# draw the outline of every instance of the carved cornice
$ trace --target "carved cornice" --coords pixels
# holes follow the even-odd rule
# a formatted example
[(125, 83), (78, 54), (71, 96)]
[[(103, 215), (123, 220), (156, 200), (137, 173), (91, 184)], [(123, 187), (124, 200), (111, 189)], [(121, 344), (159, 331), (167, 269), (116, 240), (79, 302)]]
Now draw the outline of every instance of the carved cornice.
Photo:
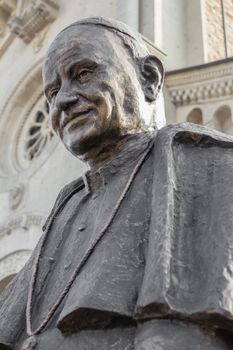
[(10, 254), (1, 259), (0, 260), (0, 281), (9, 276), (13, 275), (17, 273), (22, 269), (24, 265), (31, 255), (32, 252), (29, 250), (20, 250), (22, 251), (17, 251)]
[(12, 231), (19, 228), (23, 228), (24, 230), (28, 230), (30, 226), (42, 226), (43, 220), (44, 222), (44, 218), (42, 215), (33, 213), (24, 213), (24, 214), (11, 218), (6, 222), (0, 225), (0, 238), (6, 235), (10, 235)]
[(28, 44), (34, 37), (50, 23), (56, 19), (59, 7), (57, 3), (53, 0), (32, 0), (28, 1), (18, 0), (17, 5), (16, 12), (15, 16), (12, 16), (8, 22), (9, 29)]
[(167, 87), (172, 101), (177, 106), (186, 105), (208, 101), (216, 100), (233, 96), (233, 60), (229, 61), (222, 61), (220, 65), (217, 61), (216, 65), (212, 64), (199, 67), (194, 67), (187, 70), (174, 71), (167, 74), (165, 81)]
[(37, 43), (34, 39), (34, 51), (37, 52), (41, 47), (48, 28), (48, 24), (56, 19), (59, 7), (55, 0), (0, 0), (0, 57), (3, 55), (13, 41), (16, 36), (22, 39), (26, 43), (30, 43), (33, 38), (37, 36)]

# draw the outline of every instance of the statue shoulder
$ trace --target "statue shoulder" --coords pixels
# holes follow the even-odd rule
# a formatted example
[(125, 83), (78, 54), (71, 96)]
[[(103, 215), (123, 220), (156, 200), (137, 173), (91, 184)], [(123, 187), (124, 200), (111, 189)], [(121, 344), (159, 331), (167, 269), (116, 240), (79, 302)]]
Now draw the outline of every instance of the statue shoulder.
[(171, 143), (174, 141), (186, 142), (191, 141), (197, 144), (210, 144), (227, 145), (231, 147), (233, 146), (233, 136), (214, 130), (204, 126), (191, 123), (184, 123), (172, 124), (168, 125), (159, 130), (156, 137), (160, 140), (165, 140)]

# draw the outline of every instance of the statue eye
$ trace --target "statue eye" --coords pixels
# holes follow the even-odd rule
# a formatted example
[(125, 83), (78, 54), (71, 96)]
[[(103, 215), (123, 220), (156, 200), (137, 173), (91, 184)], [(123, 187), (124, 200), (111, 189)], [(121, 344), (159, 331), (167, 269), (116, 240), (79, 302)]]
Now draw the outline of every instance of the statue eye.
[(78, 74), (78, 79), (81, 83), (87, 81), (87, 80), (92, 72), (92, 70), (91, 69), (83, 68), (85, 69), (81, 69)]

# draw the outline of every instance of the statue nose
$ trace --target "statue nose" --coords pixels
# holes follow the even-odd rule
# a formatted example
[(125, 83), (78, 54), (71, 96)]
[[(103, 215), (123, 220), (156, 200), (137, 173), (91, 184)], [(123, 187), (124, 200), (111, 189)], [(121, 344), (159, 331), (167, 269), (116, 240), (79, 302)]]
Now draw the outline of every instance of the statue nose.
[(78, 98), (79, 97), (70, 95), (64, 94), (62, 94), (57, 98), (56, 103), (58, 109), (61, 110), (65, 111), (66, 110), (73, 105), (78, 102)]

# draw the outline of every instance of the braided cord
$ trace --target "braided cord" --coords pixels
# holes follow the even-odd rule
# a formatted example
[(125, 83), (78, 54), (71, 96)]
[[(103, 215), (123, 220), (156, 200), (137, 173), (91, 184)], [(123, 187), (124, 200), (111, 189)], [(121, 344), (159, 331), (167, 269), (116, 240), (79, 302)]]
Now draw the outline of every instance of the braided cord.
[[(38, 327), (35, 331), (32, 331), (31, 320), (32, 308), (33, 290), (35, 286), (36, 280), (36, 276), (38, 271), (39, 265), (39, 261), (41, 257), (42, 251), (43, 248), (49, 233), (51, 227), (53, 222), (56, 217), (60, 212), (65, 205), (74, 194), (79, 191), (79, 187), (75, 188), (72, 192), (67, 195), (54, 212), (55, 213), (51, 216), (49, 221), (47, 225), (46, 231), (44, 232), (44, 236), (42, 239), (41, 244), (38, 250), (38, 253), (36, 257), (34, 267), (33, 265), (33, 270), (32, 277), (30, 282), (27, 302), (26, 309), (26, 326), (27, 334), (28, 336), (32, 336), (40, 333), (40, 329), (38, 329), (42, 327)], [(81, 200), (79, 204), (79, 206), (81, 205), (86, 198), (90, 193), (89, 191), (88, 191)], [(45, 323), (48, 323), (49, 319), (48, 321)]]
[[(47, 229), (41, 243), (37, 257), (34, 265), (32, 277), (29, 289), (27, 305), (26, 312), (26, 320), (27, 332), (28, 336), (32, 336), (41, 333), (48, 323), (65, 297), (68, 293), (72, 285), (78, 274), (94, 250), (97, 245), (103, 237), (105, 233), (111, 224), (117, 213), (138, 171), (152, 148), (154, 143), (152, 141), (147, 150), (139, 160), (133, 170), (126, 185), (117, 202), (106, 224), (93, 241), (89, 248), (86, 252), (81, 261), (73, 273), (65, 288), (56, 302), (53, 306), (49, 311), (46, 317), (38, 327), (36, 330), (32, 331), (31, 322), (32, 300), (33, 294), (33, 290), (35, 285), (39, 262), (41, 256), (42, 250), (51, 227), (54, 219), (61, 210), (66, 203), (73, 195), (78, 189), (73, 190), (62, 202), (59, 206), (48, 224)], [(91, 193), (88, 191), (86, 195), (82, 198), (84, 199)]]

